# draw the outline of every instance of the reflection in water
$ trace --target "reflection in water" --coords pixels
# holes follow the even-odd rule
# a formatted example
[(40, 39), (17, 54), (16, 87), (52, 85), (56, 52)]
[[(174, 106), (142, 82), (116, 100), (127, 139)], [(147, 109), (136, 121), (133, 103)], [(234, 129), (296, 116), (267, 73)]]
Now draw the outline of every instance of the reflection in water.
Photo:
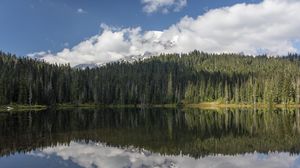
[(122, 148), (110, 147), (100, 143), (88, 143), (88, 144), (76, 142), (71, 142), (69, 146), (59, 146), (51, 148), (46, 148), (40, 151), (32, 152), (31, 155), (44, 158), (54, 156), (58, 156), (63, 160), (69, 160), (83, 167), (94, 167), (113, 168), (130, 167), (134, 168), (147, 167), (167, 167), (194, 168), (204, 168), (210, 167), (219, 168), (254, 167), (257, 168), (278, 168), (299, 167), (300, 155), (290, 155), (287, 153), (277, 153), (261, 154), (257, 153), (231, 156), (218, 155), (202, 157), (196, 160), (188, 156), (178, 156), (162, 155), (144, 150), (138, 150), (134, 148)]
[[(12, 113), (0, 113), (0, 152), (2, 156), (20, 152), (29, 152), (38, 148), (45, 155), (53, 154), (66, 158), (77, 158), (78, 162), (81, 157), (87, 155), (95, 159), (87, 163), (95, 165), (101, 153), (118, 151), (126, 155), (126, 164), (132, 164), (131, 156), (138, 156), (141, 162), (147, 162), (162, 161), (168, 164), (176, 163), (180, 165), (196, 164), (207, 165), (210, 159), (223, 167), (231, 167), (238, 166), (240, 160), (244, 160), (250, 165), (254, 159), (263, 161), (256, 164), (265, 164), (266, 158), (269, 166), (273, 163), (282, 167), (288, 167), (297, 162), (297, 155), (300, 150), (300, 110), (281, 110), (265, 111), (241, 109), (218, 111), (206, 111), (194, 109), (166, 109), (156, 108), (140, 109), (128, 108), (126, 109), (97, 109), (49, 110), (42, 112)], [(144, 149), (148, 151), (144, 155), (128, 149)], [(124, 159), (125, 155), (116, 155), (116, 158), (120, 158), (120, 162)], [(108, 146), (94, 146), (99, 142), (104, 143)], [(149, 152), (158, 153), (148, 156)], [(161, 155), (169, 155), (164, 157), (158, 157)], [(64, 157), (62, 153), (69, 155)], [(185, 157), (176, 156), (181, 154)], [(271, 154), (270, 152), (280, 152)], [(287, 158), (287, 162), (282, 161)]]

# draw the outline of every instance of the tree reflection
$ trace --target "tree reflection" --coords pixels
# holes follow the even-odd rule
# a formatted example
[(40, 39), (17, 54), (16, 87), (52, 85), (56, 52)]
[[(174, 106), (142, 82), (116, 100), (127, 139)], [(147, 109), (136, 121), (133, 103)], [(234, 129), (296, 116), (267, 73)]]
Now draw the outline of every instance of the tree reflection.
[(300, 149), (300, 114), (299, 109), (295, 110), (283, 110), (229, 109), (221, 111), (208, 111), (196, 109), (170, 109), (154, 108), (138, 109), (134, 108), (118, 109), (94, 109), (50, 110), (39, 112), (14, 113), (0, 114), (0, 151), (1, 155), (6, 155), (17, 152), (24, 152), (39, 148), (54, 146), (58, 144), (68, 144), (72, 141), (87, 141), (104, 142), (111, 146), (122, 147), (133, 146), (139, 148), (144, 148), (153, 152), (158, 152), (162, 154), (177, 155), (181, 153), (195, 157), (199, 157), (211, 154), (239, 154), (257, 151), (262, 152), (277, 151), (284, 152), (299, 153)]

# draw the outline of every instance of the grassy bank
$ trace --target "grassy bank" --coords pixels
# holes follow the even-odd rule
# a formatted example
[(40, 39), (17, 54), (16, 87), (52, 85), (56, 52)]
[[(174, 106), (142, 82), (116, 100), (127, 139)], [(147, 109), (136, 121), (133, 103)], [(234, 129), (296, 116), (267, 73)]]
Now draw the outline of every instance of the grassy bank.
[(143, 104), (123, 104), (125, 105), (119, 104), (112, 104), (108, 105), (100, 104), (58, 104), (54, 107), (61, 109), (68, 108), (150, 108), (148, 107), (155, 108), (193, 108), (208, 109), (212, 109), (233, 108), (270, 108), (274, 107), (279, 108), (300, 108), (300, 104), (296, 105), (297, 104), (275, 104), (271, 105), (265, 104), (239, 104), (227, 103), (229, 104), (218, 102), (200, 102), (202, 103), (191, 104), (187, 103), (177, 104), (147, 104), (149, 105)]
[(217, 110), (215, 109), (232, 108), (256, 108), (260, 109), (273, 108), (300, 108), (300, 104), (265, 104), (261, 103), (251, 104), (242, 103), (238, 104), (229, 103), (213, 102), (200, 102), (202, 103), (192, 104), (185, 104), (184, 107), (193, 108), (208, 109)]
[(24, 105), (16, 104), (12, 104), (10, 105), (6, 105), (0, 106), (0, 112), (4, 112), (17, 111), (38, 111), (47, 109), (47, 106), (43, 105)]
[(44, 110), (48, 108), (66, 109), (77, 108), (87, 109), (96, 108), (150, 108), (148, 107), (157, 108), (194, 108), (212, 110), (218, 110), (226, 108), (256, 108), (260, 109), (281, 108), (300, 108), (300, 104), (271, 104), (273, 105), (260, 103), (254, 104), (247, 104), (243, 103), (239, 104), (216, 102), (200, 102), (202, 103), (190, 104), (185, 103), (181, 104), (156, 104), (152, 105), (132, 104), (125, 105), (115, 104), (108, 105), (98, 104), (87, 104), (89, 103), (83, 104), (58, 104), (53, 106), (39, 105), (18, 105), (20, 104), (6, 105), (0, 106), (0, 112), (19, 111), (37, 111)]
[(65, 109), (79, 108), (83, 109), (100, 108), (147, 108), (151, 107), (160, 108), (175, 108), (177, 107), (176, 104), (167, 104), (153, 105), (149, 105), (135, 104), (137, 105), (131, 104), (126, 105), (114, 104), (109, 105), (97, 104), (57, 104), (52, 106), (40, 105), (24, 105), (14, 104), (12, 105), (4, 105), (0, 106), (0, 112), (6, 112), (25, 111), (37, 111), (44, 110), (48, 108)]

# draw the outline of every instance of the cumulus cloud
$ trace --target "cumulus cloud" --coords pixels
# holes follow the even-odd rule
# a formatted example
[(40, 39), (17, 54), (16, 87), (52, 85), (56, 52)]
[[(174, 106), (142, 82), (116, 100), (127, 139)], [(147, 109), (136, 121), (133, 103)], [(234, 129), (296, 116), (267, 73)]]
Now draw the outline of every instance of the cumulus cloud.
[(27, 56), (31, 57), (38, 56), (42, 56), (47, 54), (47, 52), (43, 51), (39, 52), (36, 52), (28, 54)]
[(164, 30), (158, 31), (143, 31), (140, 27), (123, 29), (102, 25), (102, 32), (82, 42), (70, 49), (66, 48), (60, 52), (52, 54), (50, 53), (43, 54), (43, 59), (51, 63), (70, 63), (72, 67), (79, 64), (96, 63), (101, 64), (121, 59), (135, 55), (143, 55), (151, 53), (153, 55), (164, 53), (183, 53), (198, 50), (213, 53), (242, 53), (253, 55), (264, 53), (271, 55), (283, 55), (292, 52), (299, 52), (295, 46), (295, 41), (299, 41), (300, 37), (300, 1), (296, 0), (266, 0), (257, 4), (249, 4), (243, 3), (232, 6), (210, 10), (204, 14), (194, 18), (186, 16), (177, 23)]
[(107, 167), (111, 168), (128, 167), (134, 168), (145, 167), (169, 167), (192, 168), (205, 168), (209, 167), (220, 168), (254, 167), (259, 168), (278, 168), (299, 167), (299, 155), (291, 155), (288, 153), (275, 153), (263, 154), (255, 153), (242, 155), (228, 156), (224, 155), (208, 156), (203, 158), (195, 159), (188, 156), (174, 156), (162, 155), (144, 150), (138, 150), (132, 147), (124, 149), (106, 146), (105, 144), (95, 143), (84, 144), (76, 142), (71, 142), (69, 146), (58, 146), (44, 149), (41, 151), (30, 154), (39, 157), (48, 158), (54, 155), (60, 157), (64, 160), (69, 160), (83, 167), (89, 168), (92, 167)]
[(164, 13), (168, 13), (171, 11), (175, 11), (175, 12), (179, 11), (184, 7), (186, 6), (187, 2), (187, 0), (143, 0), (141, 1), (144, 6), (143, 9), (144, 12), (149, 13), (160, 12)]
[(51, 54), (51, 52), (49, 49), (47, 52), (45, 51), (36, 52), (28, 54), (27, 55), (28, 57), (41, 58), (43, 59), (45, 55)]

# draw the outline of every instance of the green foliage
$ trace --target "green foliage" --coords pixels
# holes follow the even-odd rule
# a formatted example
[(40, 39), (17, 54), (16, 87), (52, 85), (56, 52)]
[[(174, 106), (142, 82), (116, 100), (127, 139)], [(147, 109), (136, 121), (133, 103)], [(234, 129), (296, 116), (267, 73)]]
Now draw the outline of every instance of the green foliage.
[(66, 103), (80, 104), (84, 103), (101, 104), (154, 104), (197, 103), (207, 101), (221, 101), (225, 103), (249, 103), (253, 104), (260, 103), (268, 104), (277, 103), (299, 103), (300, 95), (300, 56), (291, 54), (286, 57), (269, 58), (265, 56), (261, 56), (255, 57), (236, 54), (209, 54), (197, 51), (186, 54), (172, 54), (162, 55), (145, 60), (132, 63), (119, 62), (108, 64), (102, 67), (91, 69), (73, 69), (68, 65), (53, 65), (25, 57), (21, 58), (6, 53), (0, 52), (0, 104), (8, 104), (12, 103), (27, 104), (39, 104), (52, 105)]

